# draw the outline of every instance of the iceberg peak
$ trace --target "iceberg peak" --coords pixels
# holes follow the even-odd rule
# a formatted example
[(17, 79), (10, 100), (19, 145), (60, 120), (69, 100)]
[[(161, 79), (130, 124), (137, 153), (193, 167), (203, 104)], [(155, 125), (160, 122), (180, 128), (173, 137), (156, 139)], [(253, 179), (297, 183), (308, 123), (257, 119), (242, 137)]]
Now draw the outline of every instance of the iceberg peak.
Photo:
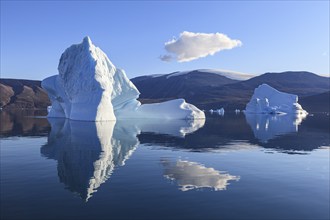
[(83, 44), (86, 45), (90, 46), (93, 45), (93, 44), (89, 36), (87, 36), (83, 38)]
[(101, 49), (93, 44), (88, 36), (83, 39), (82, 43), (73, 45), (66, 49), (61, 56), (58, 68), (59, 74), (47, 78), (42, 81), (42, 86), (47, 92), (52, 103), (52, 107), (49, 113), (48, 117), (59, 117), (77, 120), (94, 121), (103, 121), (116, 120), (117, 117), (122, 118), (163, 118), (165, 112), (159, 109), (167, 109), (166, 118), (175, 119), (186, 119), (205, 118), (204, 113), (193, 105), (186, 103), (182, 105), (182, 101), (151, 104), (147, 106), (141, 104), (137, 99), (140, 93), (132, 82), (128, 78), (123, 70), (116, 68)]

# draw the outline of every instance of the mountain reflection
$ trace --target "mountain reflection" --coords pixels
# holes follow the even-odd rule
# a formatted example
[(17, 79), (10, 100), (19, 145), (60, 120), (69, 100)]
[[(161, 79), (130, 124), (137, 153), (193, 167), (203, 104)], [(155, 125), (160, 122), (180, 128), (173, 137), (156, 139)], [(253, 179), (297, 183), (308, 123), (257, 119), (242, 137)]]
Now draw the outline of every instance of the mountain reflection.
[(69, 190), (78, 194), (83, 199), (87, 201), (92, 195), (112, 174), (116, 166), (121, 166), (125, 165), (125, 161), (130, 158), (139, 143), (137, 136), (140, 132), (155, 133), (162, 132), (169, 135), (176, 135), (181, 137), (203, 126), (203, 121), (192, 122), (181, 120), (173, 120), (172, 123), (166, 122), (160, 126), (153, 121), (128, 121), (106, 122), (86, 122), (61, 119), (49, 119), (51, 126), (51, 131), (48, 137), (48, 142), (41, 149), (41, 153), (48, 158), (58, 160), (58, 174), (60, 182), (64, 183)]
[(44, 115), (47, 115), (47, 111), (40, 110), (20, 109), (14, 109), (9, 111), (5, 110), (0, 110), (0, 137), (23, 136), (44, 136), (48, 134), (50, 130), (50, 126), (48, 122)]
[(301, 124), (302, 120), (306, 118), (306, 116), (291, 114), (280, 115), (258, 114), (245, 114), (246, 120), (252, 129), (255, 137), (261, 141), (261, 142), (266, 143), (271, 139), (273, 139), (278, 136), (296, 132), (298, 132), (298, 126)]
[(184, 191), (201, 188), (211, 188), (216, 191), (221, 190), (226, 190), (226, 188), (229, 184), (229, 181), (233, 181), (233, 180), (237, 181), (241, 178), (238, 176), (234, 176), (224, 172), (218, 171), (213, 168), (209, 168), (197, 163), (184, 160), (179, 160), (175, 162), (172, 162), (168, 160), (162, 160), (161, 162), (164, 167), (164, 177), (177, 182), (178, 186), (180, 186), (179, 190)]

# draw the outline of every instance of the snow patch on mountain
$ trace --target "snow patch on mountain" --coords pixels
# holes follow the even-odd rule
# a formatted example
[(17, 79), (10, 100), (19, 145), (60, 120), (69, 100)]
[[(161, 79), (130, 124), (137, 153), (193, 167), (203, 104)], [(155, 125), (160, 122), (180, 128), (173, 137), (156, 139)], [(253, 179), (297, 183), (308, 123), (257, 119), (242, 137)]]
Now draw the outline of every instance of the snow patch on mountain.
[(239, 80), (247, 80), (255, 76), (251, 74), (242, 73), (233, 71), (226, 70), (208, 69), (198, 69), (196, 70), (180, 71), (169, 74), (167, 74), (167, 79), (171, 77), (173, 77), (185, 75), (190, 73), (194, 71), (197, 71), (203, 73), (211, 73), (219, 75), (226, 77), (230, 79)]

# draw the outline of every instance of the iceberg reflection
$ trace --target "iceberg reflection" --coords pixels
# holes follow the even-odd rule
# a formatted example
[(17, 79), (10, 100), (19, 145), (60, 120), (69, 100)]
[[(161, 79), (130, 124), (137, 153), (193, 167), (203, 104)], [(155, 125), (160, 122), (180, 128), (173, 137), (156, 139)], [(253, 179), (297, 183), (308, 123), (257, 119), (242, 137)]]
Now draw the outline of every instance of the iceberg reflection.
[(212, 188), (216, 191), (221, 190), (226, 190), (227, 185), (229, 185), (229, 181), (233, 180), (237, 181), (241, 178), (239, 176), (235, 176), (216, 170), (213, 168), (209, 168), (197, 163), (184, 160), (178, 160), (177, 162), (173, 162), (166, 160), (160, 161), (164, 167), (164, 177), (171, 180), (176, 181), (179, 186), (180, 186), (179, 190), (184, 191), (201, 188)]
[(58, 174), (60, 182), (64, 183), (69, 190), (78, 193), (83, 199), (87, 201), (101, 184), (105, 182), (111, 175), (115, 166), (124, 164), (139, 143), (137, 139), (115, 128), (115, 122), (88, 122), (74, 121), (62, 119), (50, 119), (51, 131), (48, 139), (48, 143), (41, 148), (41, 153), (47, 157), (58, 161)]
[(125, 129), (130, 128), (134, 128), (137, 132), (139, 134), (142, 132), (146, 133), (163, 134), (164, 134), (177, 137), (184, 137), (188, 134), (192, 133), (203, 127), (205, 125), (205, 121), (204, 119), (192, 120), (163, 120), (160, 124), (159, 120), (149, 120), (133, 119), (131, 120), (118, 120), (116, 126), (119, 126), (124, 128)]
[(269, 114), (249, 114), (245, 114), (246, 120), (252, 129), (255, 137), (264, 143), (267, 143), (269, 140), (281, 135), (298, 132), (298, 126), (301, 124), (302, 120), (306, 118), (306, 115), (288, 114), (271, 115)]
[(192, 132), (203, 126), (203, 120), (196, 121), (196, 123), (182, 120), (173, 120), (160, 125), (150, 121), (137, 121), (97, 122), (75, 121), (64, 119), (57, 119), (48, 119), (52, 128), (48, 138), (48, 142), (41, 149), (41, 153), (48, 158), (57, 160), (58, 164), (57, 166), (60, 182), (64, 183), (69, 190), (76, 193), (87, 202), (92, 195), (112, 174), (116, 166), (123, 166), (135, 150), (139, 143), (137, 135), (143, 132), (151, 132), (155, 133), (160, 132), (171, 135), (177, 135), (181, 137), (190, 132)]
[(41, 117), (47, 113), (46, 111), (39, 110), (23, 109), (25, 110), (19, 109), (12, 109), (10, 110), (4, 110), (0, 111), (0, 137), (24, 136), (32, 137), (37, 136), (45, 136), (50, 132), (50, 127), (48, 121), (44, 118)]

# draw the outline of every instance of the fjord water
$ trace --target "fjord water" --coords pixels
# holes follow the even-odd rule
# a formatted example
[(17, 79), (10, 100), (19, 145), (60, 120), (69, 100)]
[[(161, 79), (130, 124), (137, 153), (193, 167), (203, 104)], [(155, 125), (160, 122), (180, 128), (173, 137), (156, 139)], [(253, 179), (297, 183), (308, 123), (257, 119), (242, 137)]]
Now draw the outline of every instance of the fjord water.
[(246, 115), (242, 114), (208, 115), (205, 122), (167, 121), (124, 121), (96, 123), (58, 119), (46, 120), (44, 112), (11, 112), (1, 111), (1, 219), (180, 219), (329, 219), (329, 151), (330, 147), (329, 126), (329, 114), (315, 114), (301, 121), (293, 117), (287, 116)]

